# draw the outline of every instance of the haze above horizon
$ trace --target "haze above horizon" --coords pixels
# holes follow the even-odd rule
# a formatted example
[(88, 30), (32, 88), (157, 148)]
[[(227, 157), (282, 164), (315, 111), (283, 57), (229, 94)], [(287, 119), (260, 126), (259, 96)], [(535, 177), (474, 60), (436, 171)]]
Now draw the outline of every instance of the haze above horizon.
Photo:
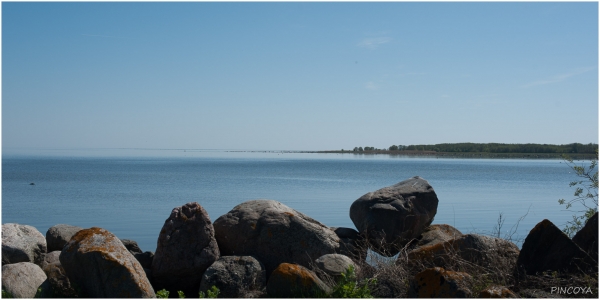
[(2, 2), (2, 150), (94, 148), (300, 150), (351, 149), (356, 146), (388, 147), (394, 145), (453, 143), (537, 143), (541, 144), (598, 143), (598, 2), (494, 3), (167, 3), (71, 2), (61, 3)]

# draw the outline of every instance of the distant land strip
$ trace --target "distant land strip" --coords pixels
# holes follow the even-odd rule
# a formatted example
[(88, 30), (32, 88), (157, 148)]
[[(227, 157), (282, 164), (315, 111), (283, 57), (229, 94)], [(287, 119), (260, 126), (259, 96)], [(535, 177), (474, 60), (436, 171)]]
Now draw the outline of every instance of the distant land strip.
[(452, 158), (529, 158), (536, 159), (561, 158), (566, 155), (573, 159), (598, 159), (598, 144), (591, 143), (587, 144), (574, 143), (562, 145), (542, 144), (513, 144), (491, 143), (444, 143), (446, 144), (422, 145), (393, 145), (385, 149), (380, 149), (373, 147), (356, 147), (352, 149), (309, 151), (242, 151), (244, 152), (299, 153), (330, 153), (364, 155), (374, 155), (383, 154), (395, 156), (447, 157)]

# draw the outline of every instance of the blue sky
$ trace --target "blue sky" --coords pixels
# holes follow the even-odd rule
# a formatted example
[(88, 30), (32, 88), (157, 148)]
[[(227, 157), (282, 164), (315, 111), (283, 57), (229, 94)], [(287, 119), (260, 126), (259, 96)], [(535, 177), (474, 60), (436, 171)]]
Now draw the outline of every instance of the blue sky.
[(3, 3), (2, 11), (2, 150), (21, 148), (143, 148), (311, 150), (350, 149), (356, 146), (387, 147), (394, 144), (426, 144), (463, 142), (538, 143), (598, 143), (598, 3), (152, 3)]

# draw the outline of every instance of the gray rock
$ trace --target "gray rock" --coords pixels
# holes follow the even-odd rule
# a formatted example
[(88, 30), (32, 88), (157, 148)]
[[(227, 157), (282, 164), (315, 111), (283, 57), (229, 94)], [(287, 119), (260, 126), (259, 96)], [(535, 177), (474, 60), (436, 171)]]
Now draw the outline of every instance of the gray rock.
[(321, 298), (331, 293), (331, 288), (329, 287), (317, 277), (315, 273), (300, 265), (294, 264), (282, 263), (274, 270), (268, 280), (267, 287), (267, 293), (269, 298)]
[(35, 228), (31, 226), (12, 223), (2, 225), (2, 265), (23, 262), (30, 262), (41, 266), (47, 249), (46, 240), (42, 234)]
[(323, 255), (339, 252), (340, 240), (336, 234), (328, 227), (309, 217), (274, 200), (251, 200), (234, 207), (231, 211), (217, 219), (214, 224), (217, 242), (223, 255), (247, 255), (255, 257), (265, 265), (267, 272), (267, 277), (280, 264), (285, 262), (299, 264), (309, 268), (313, 260)]
[(176, 295), (179, 290), (183, 291), (186, 295), (194, 295), (198, 293), (202, 275), (213, 262), (219, 258), (220, 254), (215, 237), (213, 226), (206, 210), (194, 201), (173, 209), (169, 217), (165, 222), (159, 235), (156, 252), (152, 264), (152, 270), (153, 282), (157, 290), (166, 288), (172, 295)]
[(576, 273), (597, 272), (597, 263), (565, 234), (550, 221), (546, 219), (539, 223), (530, 231), (523, 244), (517, 263), (518, 270), (523, 271), (529, 275), (534, 275), (539, 272), (550, 271), (557, 271), (571, 273)]
[(74, 234), (83, 229), (83, 228), (75, 226), (64, 224), (58, 224), (49, 228), (46, 234), (46, 239), (48, 247), (48, 252), (57, 251), (62, 251), (64, 246), (71, 238)]
[(121, 241), (126, 248), (132, 255), (144, 253), (143, 252), (139, 247), (136, 241), (127, 239), (121, 239)]
[(366, 235), (374, 250), (382, 255), (391, 256), (396, 254), (407, 243), (421, 234), (427, 226), (431, 224), (437, 211), (438, 201), (437, 195), (429, 183), (423, 178), (417, 176), (391, 186), (386, 187), (373, 192), (369, 192), (352, 203), (350, 210), (350, 216), (359, 232)]
[(2, 266), (2, 289), (10, 294), (15, 298), (34, 298), (39, 288), (46, 279), (47, 277), (43, 270), (38, 265), (28, 262), (18, 262), (20, 263), (9, 264)]
[(94, 298), (150, 298), (155, 297), (154, 291), (143, 269), (139, 263), (124, 246), (118, 238), (111, 233), (101, 228), (95, 227), (78, 231), (64, 247), (60, 255), (60, 261), (72, 285), (81, 289), (81, 295)]
[(61, 251), (53, 251), (49, 253), (48, 253), (44, 256), (44, 260), (41, 265), (41, 267), (44, 271), (47, 265), (56, 263), (60, 264), (59, 256), (60, 256)]
[(222, 256), (216, 261), (204, 272), (200, 286), (200, 291), (205, 292), (214, 285), (220, 290), (220, 297), (225, 298), (256, 298), (266, 295), (266, 273), (263, 265), (257, 260), (250, 256)]
[[(350, 267), (354, 269), (356, 274), (359, 271), (355, 263), (348, 257), (344, 255), (338, 254), (326, 254), (326, 255), (319, 257), (315, 262), (317, 268), (325, 273), (328, 277), (332, 277), (333, 281), (338, 281), (342, 278), (342, 274), (345, 274)], [(324, 279), (325, 282), (329, 281)]]
[(598, 218), (598, 212), (596, 212), (586, 223), (584, 227), (580, 231), (576, 233), (572, 240), (583, 250), (587, 253), (594, 259), (598, 262), (598, 227), (599, 223)]

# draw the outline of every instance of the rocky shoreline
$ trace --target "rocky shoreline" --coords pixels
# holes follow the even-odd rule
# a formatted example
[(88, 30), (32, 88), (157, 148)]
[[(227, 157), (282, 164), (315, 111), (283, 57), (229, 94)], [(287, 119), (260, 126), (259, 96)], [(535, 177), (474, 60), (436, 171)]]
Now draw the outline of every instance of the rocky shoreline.
[[(142, 251), (135, 241), (120, 239), (104, 229), (95, 227), (86, 229), (66, 224), (55, 225), (44, 235), (31, 226), (11, 223), (2, 225), (2, 289), (4, 294), (19, 298), (45, 297), (50, 298), (155, 298), (159, 290), (167, 290), (171, 297), (177, 297), (179, 291), (193, 298), (215, 286), (222, 298), (263, 298), (329, 297), (342, 282), (348, 282), (348, 270), (354, 270), (354, 286), (366, 287), (370, 296), (400, 298), (529, 297), (542, 298), (565, 297), (598, 297), (598, 218), (597, 213), (572, 240), (548, 220), (543, 220), (534, 227), (525, 240), (521, 251), (512, 241), (476, 234), (464, 234), (447, 224), (433, 224), (439, 201), (433, 187), (423, 178), (417, 176), (363, 195), (351, 205), (349, 214), (356, 228), (331, 228), (275, 200), (252, 200), (240, 204), (213, 222), (200, 204), (192, 202), (173, 209), (159, 234), (155, 251)], [(368, 249), (386, 257), (398, 256), (393, 263), (367, 262)]]

